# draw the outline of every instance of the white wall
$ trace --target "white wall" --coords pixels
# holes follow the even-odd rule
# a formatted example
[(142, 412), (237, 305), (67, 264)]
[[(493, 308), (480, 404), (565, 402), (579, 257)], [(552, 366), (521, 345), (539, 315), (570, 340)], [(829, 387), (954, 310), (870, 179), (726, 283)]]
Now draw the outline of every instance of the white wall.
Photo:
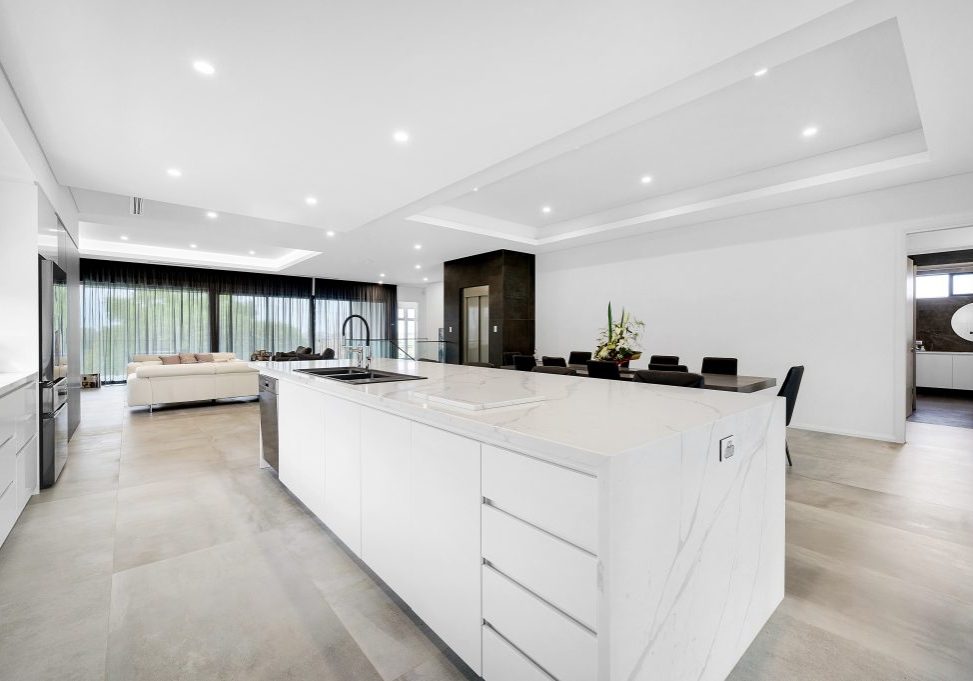
[(38, 364), (38, 320), (37, 251), (38, 189), (33, 183), (0, 181), (0, 309), (2, 316), (0, 327), (0, 371), (36, 371)]

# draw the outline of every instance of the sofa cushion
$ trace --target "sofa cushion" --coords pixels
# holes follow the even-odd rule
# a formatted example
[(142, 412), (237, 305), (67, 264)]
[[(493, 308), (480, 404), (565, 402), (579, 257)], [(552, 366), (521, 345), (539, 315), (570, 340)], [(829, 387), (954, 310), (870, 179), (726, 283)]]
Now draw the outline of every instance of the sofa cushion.
[(183, 364), (192, 364), (197, 363), (197, 359), (195, 353), (179, 353), (180, 362)]
[(133, 354), (131, 362), (145, 362), (150, 361), (161, 362), (160, 355), (156, 354)]
[(258, 369), (250, 367), (249, 363), (244, 361), (229, 361), (231, 362), (214, 363), (213, 365), (215, 374), (235, 373), (258, 372)]
[(235, 353), (229, 352), (217, 352), (213, 354), (213, 362), (224, 362), (231, 361), (236, 359)]
[(141, 366), (136, 369), (135, 375), (139, 378), (156, 378), (189, 375), (203, 375), (215, 373), (216, 363), (194, 363), (190, 364), (160, 365), (150, 366)]
[(169, 365), (180, 364), (181, 360), (179, 355), (161, 355), (160, 359), (163, 365)]
[(214, 362), (214, 357), (213, 353), (196, 353), (195, 355), (197, 362)]

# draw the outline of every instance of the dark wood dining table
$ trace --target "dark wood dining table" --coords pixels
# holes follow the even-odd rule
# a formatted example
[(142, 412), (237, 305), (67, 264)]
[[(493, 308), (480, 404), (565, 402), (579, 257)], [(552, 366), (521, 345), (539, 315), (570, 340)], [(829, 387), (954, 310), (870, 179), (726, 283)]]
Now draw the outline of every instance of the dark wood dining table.
[[(743, 393), (751, 393), (776, 386), (778, 381), (773, 377), (767, 377), (703, 373), (704, 383), (703, 388), (712, 390), (729, 391)], [(620, 380), (632, 380), (635, 370), (628, 368), (620, 367)], [(575, 370), (579, 376), (588, 377), (587, 365), (572, 364), (568, 366)], [(515, 370), (514, 365), (505, 365), (501, 368)]]

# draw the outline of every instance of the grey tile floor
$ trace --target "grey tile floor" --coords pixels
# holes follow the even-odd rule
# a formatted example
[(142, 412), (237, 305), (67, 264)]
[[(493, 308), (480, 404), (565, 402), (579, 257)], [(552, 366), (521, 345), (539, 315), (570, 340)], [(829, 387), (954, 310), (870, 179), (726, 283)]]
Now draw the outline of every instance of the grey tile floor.
[[(257, 469), (257, 406), (253, 401), (147, 411), (125, 409), (122, 387), (84, 392), (84, 417), (61, 481), (32, 500), (0, 553), (0, 679), (22, 681), (274, 680), (451, 681), (465, 678), (433, 640), (333, 540), (327, 531), (284, 491), (271, 472)], [(903, 446), (797, 431), (789, 435), (795, 466), (788, 473), (787, 530), (787, 598), (730, 677), (734, 681), (973, 680), (973, 431), (910, 422), (910, 444)]]

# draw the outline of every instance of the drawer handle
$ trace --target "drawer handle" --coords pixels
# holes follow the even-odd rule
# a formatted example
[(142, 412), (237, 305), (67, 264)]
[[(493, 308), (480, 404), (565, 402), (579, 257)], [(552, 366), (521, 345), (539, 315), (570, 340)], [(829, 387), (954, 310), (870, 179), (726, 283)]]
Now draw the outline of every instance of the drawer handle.
[(599, 557), (595, 553), (543, 528), (512, 513), (506, 510), (487, 497), (482, 497), (482, 504), (491, 508), (507, 516), (536, 530), (586, 554), (594, 558)]
[(541, 665), (537, 663), (534, 659), (518, 647), (518, 646), (505, 636), (488, 621), (484, 619), (483, 626), (489, 629), (526, 660), (552, 681), (559, 681)]
[(482, 561), (485, 568), (490, 570), (520, 589), (532, 596), (542, 604), (548, 607), (572, 622), (593, 636), (597, 637), (597, 632), (557, 606), (553, 604), (501, 570), (489, 560), (484, 558)]

